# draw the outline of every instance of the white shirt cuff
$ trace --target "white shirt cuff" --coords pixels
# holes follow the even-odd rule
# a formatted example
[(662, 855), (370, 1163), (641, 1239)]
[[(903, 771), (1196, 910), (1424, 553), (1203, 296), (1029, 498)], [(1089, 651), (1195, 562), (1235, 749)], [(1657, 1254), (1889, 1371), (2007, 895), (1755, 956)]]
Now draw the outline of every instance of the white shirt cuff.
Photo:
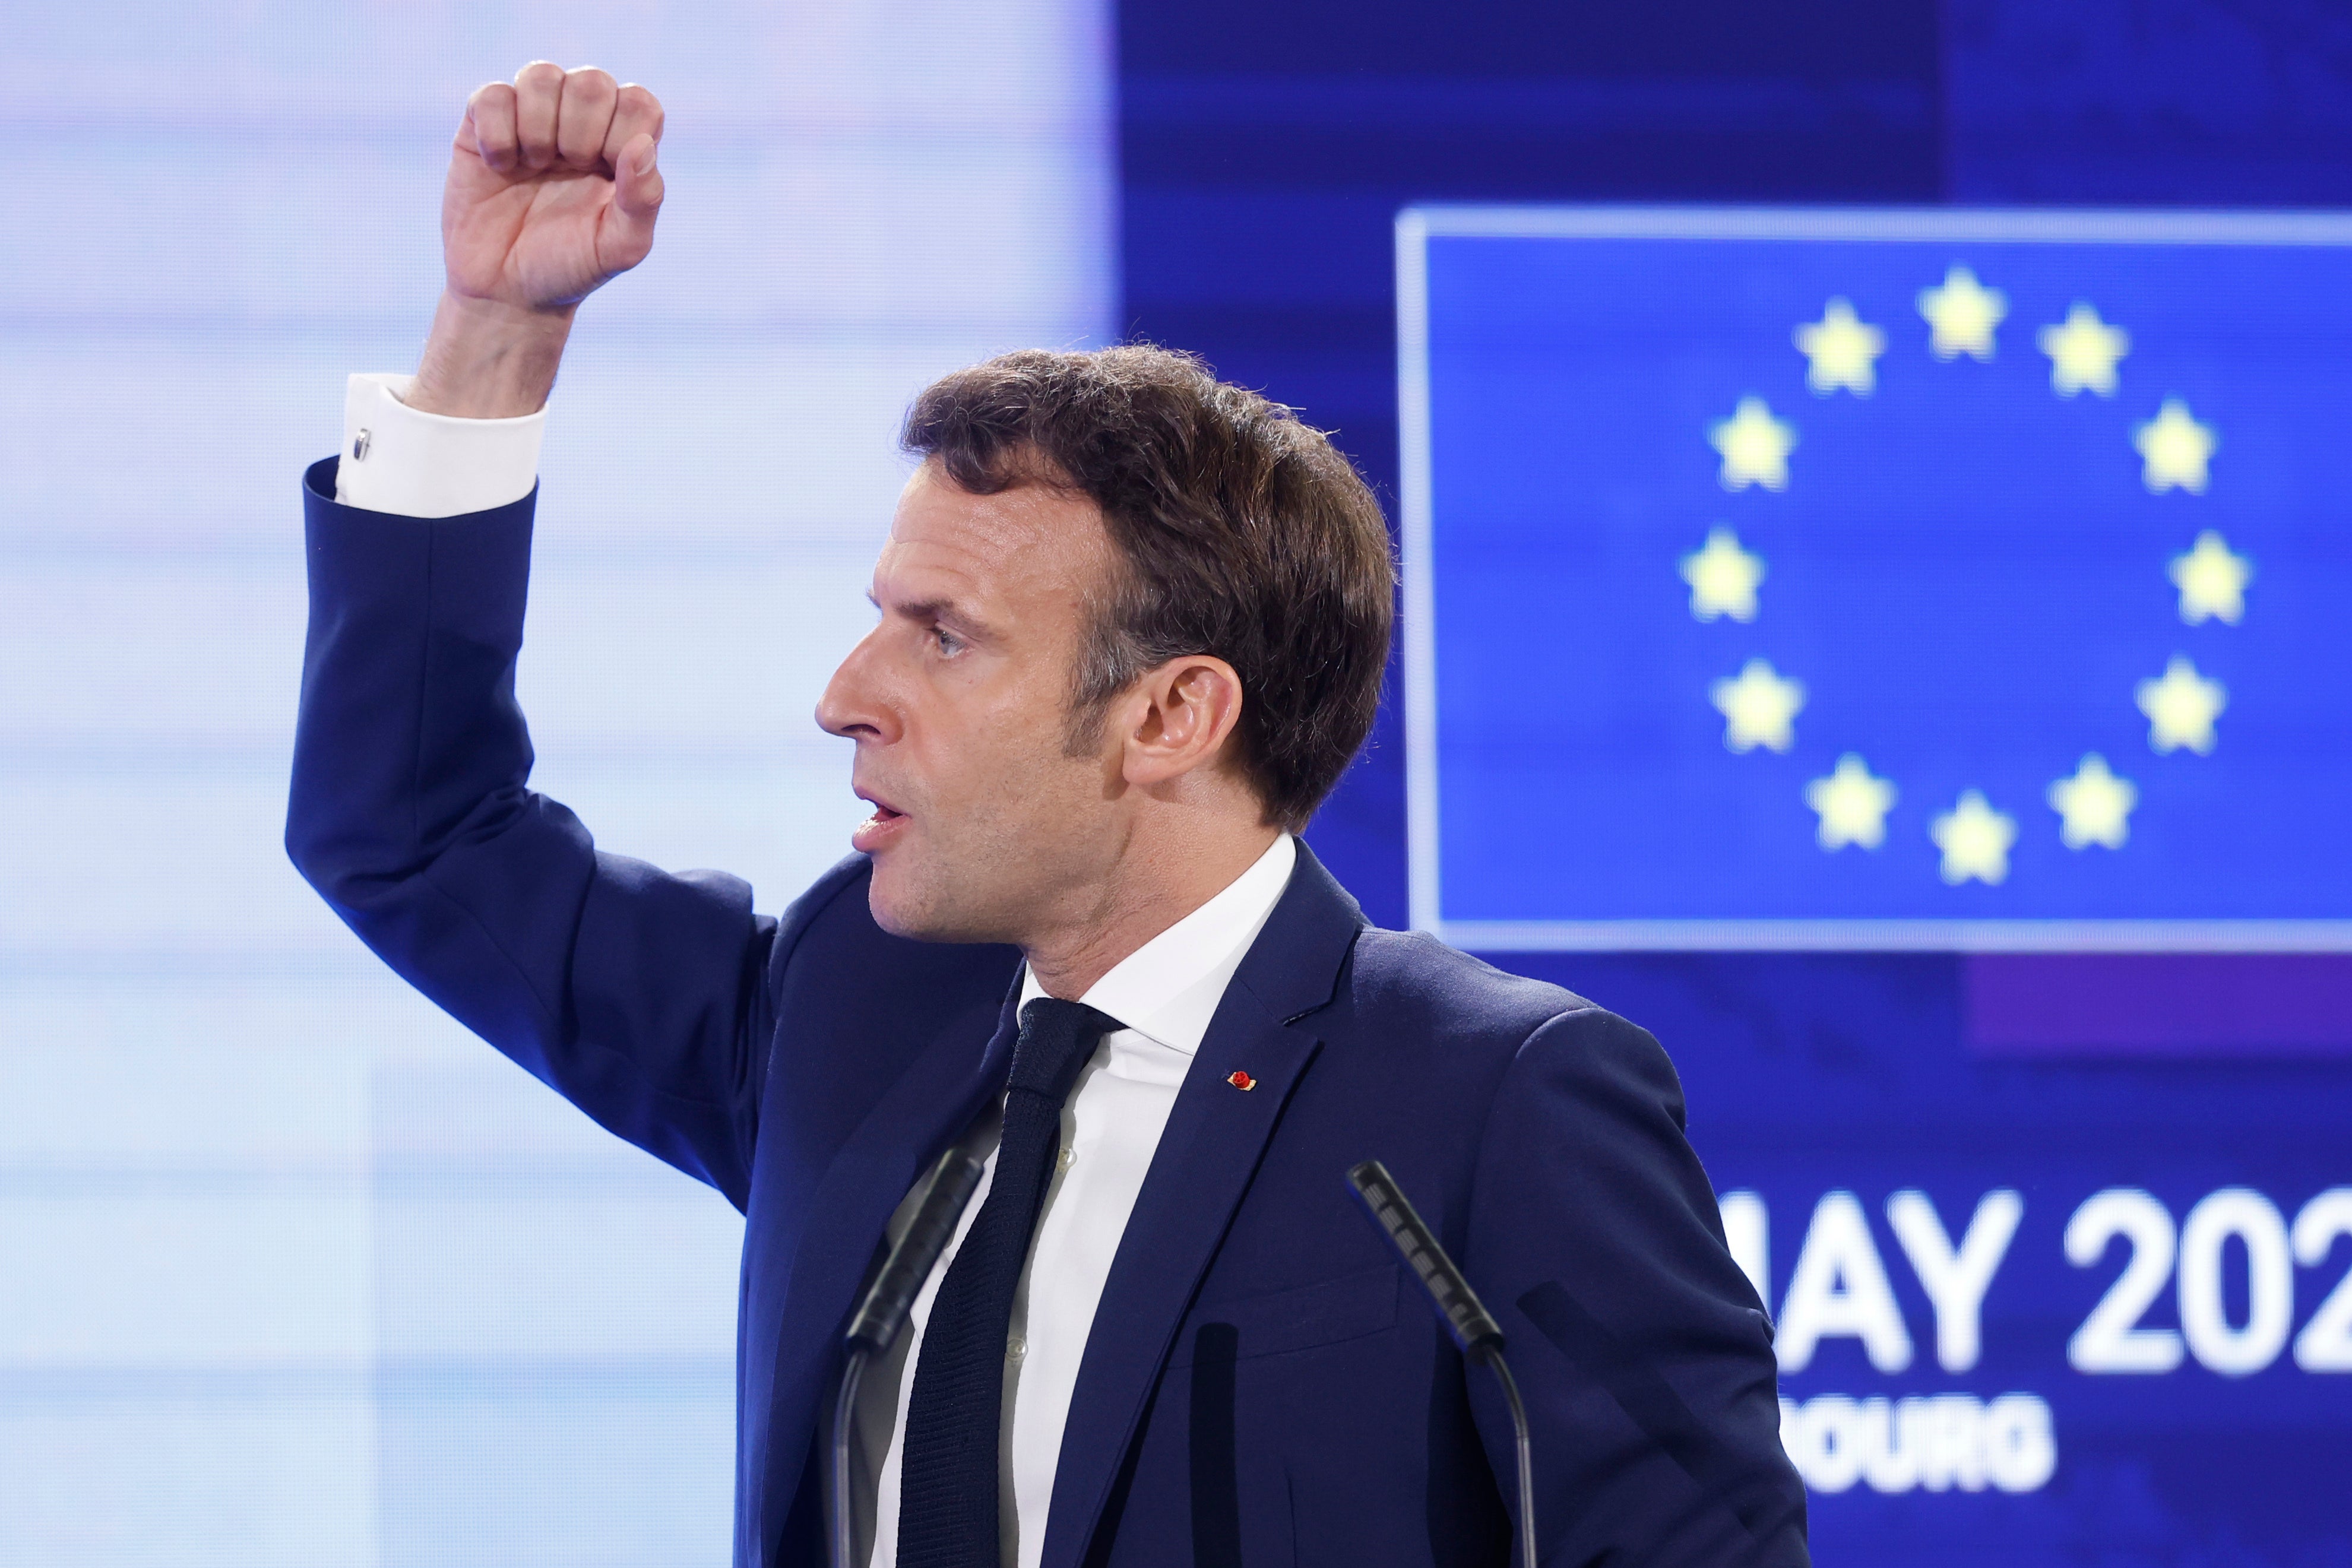
[(535, 485), (546, 411), (515, 418), (475, 420), (415, 411), (400, 400), (414, 378), (389, 373), (351, 374), (348, 384), (343, 443), (337, 472), (336, 500), (361, 509), (423, 518), (446, 517), (503, 507), (528, 495)]

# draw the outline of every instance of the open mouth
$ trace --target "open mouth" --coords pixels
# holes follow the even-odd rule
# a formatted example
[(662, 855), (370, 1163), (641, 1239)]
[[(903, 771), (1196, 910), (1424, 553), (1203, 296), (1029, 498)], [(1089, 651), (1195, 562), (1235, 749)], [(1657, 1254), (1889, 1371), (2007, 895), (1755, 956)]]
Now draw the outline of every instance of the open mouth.
[(904, 814), (885, 801), (869, 796), (864, 796), (871, 808), (870, 815), (853, 831), (852, 846), (862, 852), (873, 853), (883, 847), (908, 819)]

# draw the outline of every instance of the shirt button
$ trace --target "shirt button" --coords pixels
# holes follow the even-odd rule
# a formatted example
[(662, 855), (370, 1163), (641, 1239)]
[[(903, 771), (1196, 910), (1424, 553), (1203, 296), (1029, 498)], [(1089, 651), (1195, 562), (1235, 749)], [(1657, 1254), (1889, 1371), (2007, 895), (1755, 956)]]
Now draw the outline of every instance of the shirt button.
[(1059, 1150), (1056, 1164), (1056, 1170), (1066, 1172), (1075, 1163), (1075, 1148), (1070, 1146), (1064, 1146)]
[(1016, 1364), (1022, 1361), (1025, 1354), (1025, 1343), (1020, 1336), (1013, 1336), (1007, 1342), (1007, 1359)]

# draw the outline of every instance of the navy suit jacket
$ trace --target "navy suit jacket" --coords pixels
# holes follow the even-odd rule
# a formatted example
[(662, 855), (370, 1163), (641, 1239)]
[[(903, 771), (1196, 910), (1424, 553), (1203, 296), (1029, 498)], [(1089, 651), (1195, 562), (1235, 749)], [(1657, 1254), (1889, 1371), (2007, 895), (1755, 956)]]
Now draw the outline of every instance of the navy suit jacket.
[[(1539, 1539), (1550, 1564), (1803, 1564), (1804, 1494), (1781, 1449), (1769, 1323), (1726, 1248), (1712, 1190), (1686, 1140), (1677, 1077), (1649, 1034), (1561, 989), (1503, 973), (1423, 936), (1377, 930), (1303, 846), (1296, 873), (1224, 996), (1181, 1091), (1101, 1298), (1070, 1409), (1043, 1548), (1046, 1568), (1504, 1563), (1517, 1506), (1509, 1418), (1489, 1379), (1469, 1376), (1436, 1316), (1343, 1182), (1357, 1161), (1383, 1159), (1502, 1323), (1533, 1424)], [(886, 935), (869, 915), (862, 856), (838, 864), (775, 918), (754, 914), (748, 885), (718, 873), (671, 873), (600, 851), (571, 811), (526, 788), (533, 756), (515, 695), (534, 501), (429, 523), (336, 505), (331, 458), (306, 476), (310, 613), (287, 841), (299, 870), (370, 947), (437, 1003), (614, 1133), (718, 1188), (748, 1217), (740, 1296), (737, 1563), (821, 1564), (820, 1464), (842, 1331), (895, 1205), (1005, 1082), (1019, 955), (1006, 946), (927, 945)]]

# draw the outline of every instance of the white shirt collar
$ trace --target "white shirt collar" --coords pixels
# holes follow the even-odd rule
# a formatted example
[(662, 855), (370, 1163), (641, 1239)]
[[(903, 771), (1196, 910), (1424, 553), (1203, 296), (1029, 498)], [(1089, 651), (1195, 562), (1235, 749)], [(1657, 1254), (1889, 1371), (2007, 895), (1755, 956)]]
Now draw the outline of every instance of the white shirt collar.
[[(1223, 890), (1115, 966), (1078, 999), (1120, 1020), (1129, 1030), (1187, 1058), (1195, 1053), (1231, 980), (1286, 887), (1297, 856), (1294, 838), (1285, 832), (1250, 866)], [(1036, 977), (1024, 967), (1021, 1004), (1045, 994)]]

